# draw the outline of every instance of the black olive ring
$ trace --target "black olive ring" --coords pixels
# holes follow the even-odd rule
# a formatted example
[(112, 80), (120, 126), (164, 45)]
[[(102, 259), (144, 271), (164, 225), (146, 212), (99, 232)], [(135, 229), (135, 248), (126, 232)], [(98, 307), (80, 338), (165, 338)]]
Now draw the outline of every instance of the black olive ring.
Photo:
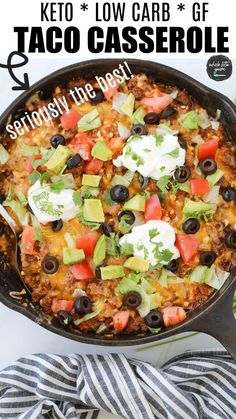
[(147, 124), (155, 124), (159, 123), (160, 119), (160, 114), (158, 114), (154, 112), (151, 112), (147, 113), (144, 117), (144, 122)]
[(145, 125), (141, 124), (135, 124), (137, 125), (133, 125), (131, 129), (131, 135), (146, 135), (147, 133), (147, 127), (146, 129)]
[(134, 291), (130, 291), (124, 296), (123, 300), (123, 304), (127, 307), (131, 309), (135, 309), (136, 308), (141, 304), (142, 300), (141, 296), (138, 292)]
[(217, 165), (215, 160), (209, 157), (206, 157), (200, 161), (199, 166), (202, 172), (205, 174), (209, 175), (215, 173), (217, 170)]
[(73, 322), (73, 318), (72, 314), (64, 310), (60, 310), (57, 314), (59, 323), (64, 327), (67, 328)]
[(118, 215), (118, 220), (120, 223), (123, 217), (125, 221), (125, 222), (130, 225), (134, 224), (135, 220), (135, 215), (129, 210), (123, 210), (125, 211), (121, 211)]
[(122, 185), (117, 185), (113, 187), (112, 187), (110, 191), (110, 196), (112, 200), (119, 203), (122, 202), (126, 201), (129, 196), (129, 192), (128, 188)]
[(176, 272), (178, 270), (179, 266), (179, 259), (172, 259), (166, 266), (165, 264), (165, 268), (170, 271), (172, 272)]
[(225, 243), (227, 247), (232, 249), (236, 249), (236, 230), (231, 230), (227, 232), (225, 236)]
[(189, 178), (191, 174), (191, 172), (188, 166), (181, 166), (175, 170), (174, 175), (175, 180), (179, 183), (185, 183)]
[(74, 308), (76, 313), (80, 315), (82, 314), (86, 314), (91, 312), (92, 311), (92, 307), (91, 300), (86, 296), (80, 296), (75, 302)]
[(200, 263), (201, 265), (210, 267), (215, 261), (217, 256), (215, 252), (213, 251), (205, 251), (200, 253)]
[(56, 257), (52, 256), (45, 256), (41, 264), (42, 269), (45, 273), (50, 275), (56, 273), (59, 267), (59, 263)]
[(187, 234), (195, 234), (199, 231), (200, 227), (200, 223), (198, 219), (194, 218), (189, 218), (184, 222), (182, 228), (183, 226), (183, 231)]
[(158, 310), (154, 309), (155, 310), (151, 310), (144, 319), (145, 322), (147, 326), (148, 326), (151, 328), (157, 328), (162, 326), (163, 324), (163, 317), (161, 313)]

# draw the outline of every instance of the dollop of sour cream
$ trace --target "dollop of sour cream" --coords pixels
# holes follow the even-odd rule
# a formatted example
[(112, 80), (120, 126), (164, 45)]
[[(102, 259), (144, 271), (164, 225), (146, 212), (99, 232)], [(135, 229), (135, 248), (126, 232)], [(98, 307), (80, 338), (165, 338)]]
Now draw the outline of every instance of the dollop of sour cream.
[(172, 175), (176, 168), (184, 165), (185, 161), (185, 155), (186, 153), (184, 149), (180, 147), (177, 136), (168, 133), (163, 135), (151, 135), (133, 136), (129, 138), (123, 150), (122, 155), (112, 162), (117, 167), (123, 166), (134, 172), (137, 171), (143, 176), (158, 180), (163, 176), (167, 175), (168, 176)]
[(154, 220), (146, 223), (142, 225), (134, 227), (131, 233), (125, 235), (119, 240), (119, 244), (122, 248), (125, 244), (132, 245), (133, 249), (133, 255), (144, 259), (149, 260), (151, 266), (162, 265), (166, 265), (170, 260), (178, 258), (180, 256), (178, 250), (174, 244), (175, 242), (175, 231), (172, 226), (168, 223), (164, 221), (160, 220)]
[(43, 224), (61, 219), (64, 221), (67, 221), (74, 218), (78, 213), (78, 208), (73, 200), (73, 195), (75, 191), (72, 189), (65, 189), (58, 193), (52, 192), (48, 184), (41, 185), (39, 180), (28, 190), (28, 202), (34, 214), (40, 223)]

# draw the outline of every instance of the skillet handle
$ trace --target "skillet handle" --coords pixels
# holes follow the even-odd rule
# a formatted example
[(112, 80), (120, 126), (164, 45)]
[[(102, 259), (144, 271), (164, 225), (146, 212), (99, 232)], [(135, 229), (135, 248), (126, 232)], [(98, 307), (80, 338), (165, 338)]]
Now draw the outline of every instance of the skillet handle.
[(232, 285), (229, 290), (229, 291), (224, 294), (216, 301), (214, 305), (201, 319), (197, 319), (194, 330), (209, 334), (218, 340), (232, 356), (236, 361), (236, 321), (233, 310), (233, 300), (236, 286), (235, 281), (232, 281)]

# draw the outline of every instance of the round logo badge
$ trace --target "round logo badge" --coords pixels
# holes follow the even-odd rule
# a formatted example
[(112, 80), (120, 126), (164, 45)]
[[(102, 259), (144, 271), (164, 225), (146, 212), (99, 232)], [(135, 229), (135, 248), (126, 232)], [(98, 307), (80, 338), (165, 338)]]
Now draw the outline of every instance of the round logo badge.
[(208, 60), (207, 65), (207, 72), (210, 78), (216, 81), (222, 81), (227, 79), (231, 77), (232, 73), (232, 61), (227, 57), (223, 55), (214, 55)]

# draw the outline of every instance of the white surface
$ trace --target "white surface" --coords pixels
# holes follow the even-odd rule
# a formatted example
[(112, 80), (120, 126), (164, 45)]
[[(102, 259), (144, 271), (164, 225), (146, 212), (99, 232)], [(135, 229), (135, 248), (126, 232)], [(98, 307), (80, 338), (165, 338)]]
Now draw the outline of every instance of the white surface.
[[(47, 352), (63, 354), (67, 354), (75, 352), (82, 354), (95, 353), (103, 354), (111, 352), (123, 352), (128, 356), (146, 360), (161, 365), (173, 356), (186, 350), (191, 349), (210, 348), (220, 346), (215, 339), (203, 334), (198, 334), (193, 337), (170, 344), (164, 344), (164, 341), (159, 342), (161, 345), (143, 352), (136, 351), (141, 347), (125, 348), (118, 349), (109, 347), (105, 348), (82, 344), (62, 338), (49, 332), (21, 315), (12, 311), (0, 304), (0, 334), (1, 338), (0, 351), (0, 369), (16, 359), (27, 354), (39, 352)], [(221, 82), (215, 82), (209, 79), (205, 70), (206, 60), (162, 60), (161, 62), (181, 70), (206, 84), (230, 97), (232, 100), (236, 98), (236, 91), (235, 74), (228, 80)], [(28, 71), (31, 84), (47, 74), (57, 69), (76, 62), (72, 60), (32, 60), (24, 71)], [(1, 93), (0, 102), (0, 112), (2, 112), (11, 101), (17, 96), (16, 92), (11, 91), (12, 81), (8, 75), (4, 70), (0, 69), (0, 89)], [(236, 65), (236, 59), (233, 64)]]

